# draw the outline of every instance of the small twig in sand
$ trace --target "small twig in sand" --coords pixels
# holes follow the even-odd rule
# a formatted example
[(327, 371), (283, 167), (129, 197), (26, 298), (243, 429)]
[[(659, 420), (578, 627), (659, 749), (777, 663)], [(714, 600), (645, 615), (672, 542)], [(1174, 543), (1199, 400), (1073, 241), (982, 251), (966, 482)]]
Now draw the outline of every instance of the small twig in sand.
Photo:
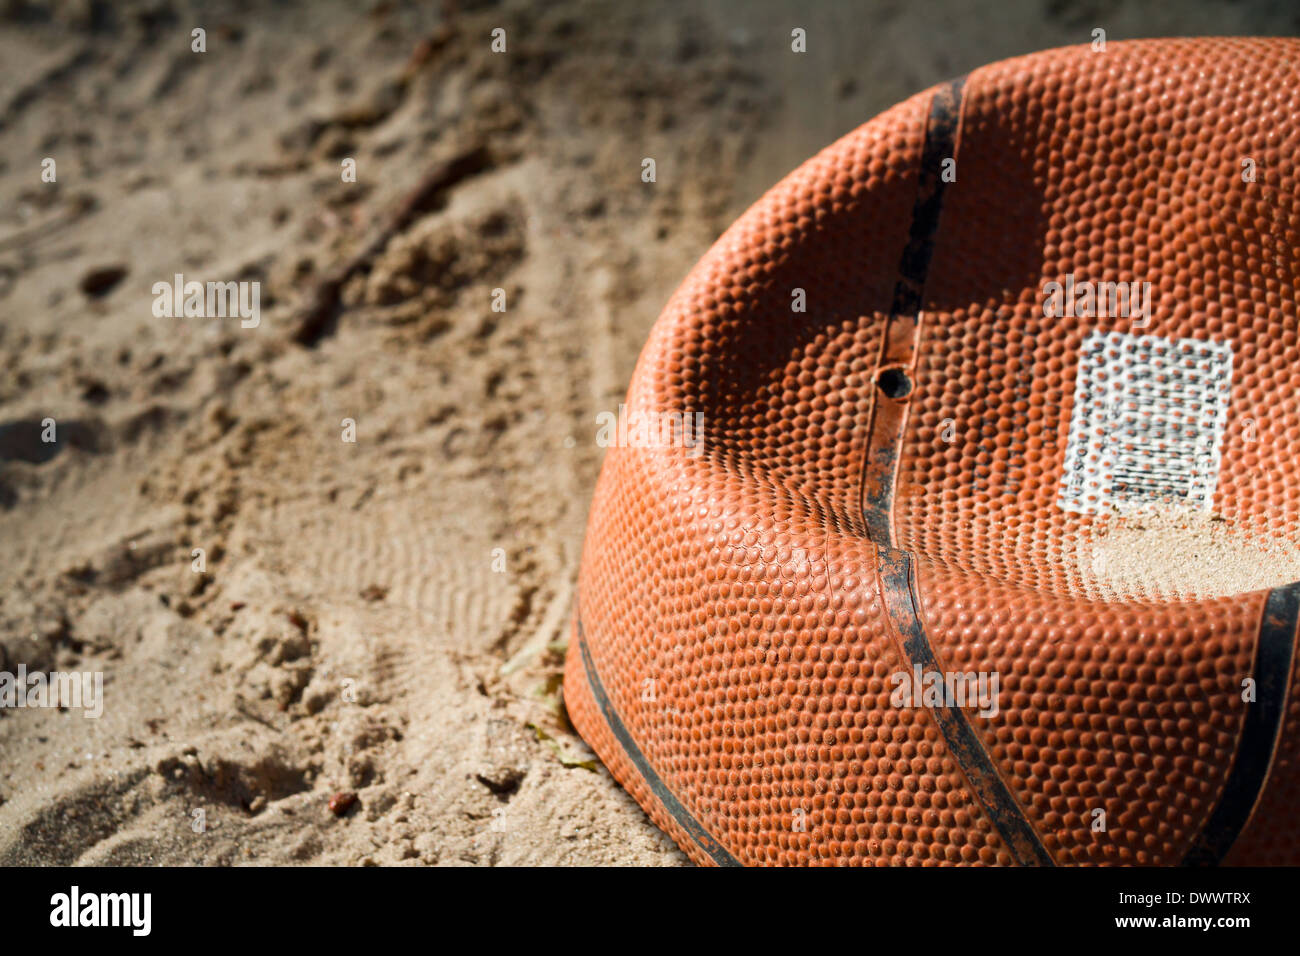
[(74, 223), (96, 208), (97, 202), (93, 196), (82, 193), (72, 197), (67, 207), (44, 221), (0, 239), (0, 251), (32, 245), (56, 233), (60, 230)]
[(235, 707), (236, 712), (245, 717), (261, 724), (273, 730), (278, 733), (282, 733), (281, 729), (271, 722), (251, 711), (246, 705), (242, 698), (236, 698)]
[(298, 317), (294, 341), (310, 348), (331, 331), (331, 326), (337, 315), (342, 286), (355, 275), (369, 268), (393, 237), (404, 230), (420, 215), (435, 207), (446, 192), (464, 180), (491, 167), (494, 161), (486, 146), (478, 144), (457, 154), (430, 170), (411, 193), (398, 205), (391, 216), (359, 252), (319, 281)]

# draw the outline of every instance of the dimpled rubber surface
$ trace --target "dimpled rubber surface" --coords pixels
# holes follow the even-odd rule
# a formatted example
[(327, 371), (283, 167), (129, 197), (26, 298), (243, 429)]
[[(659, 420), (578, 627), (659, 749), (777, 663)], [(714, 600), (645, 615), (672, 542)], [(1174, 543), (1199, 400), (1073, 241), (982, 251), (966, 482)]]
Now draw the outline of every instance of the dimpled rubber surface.
[[(1235, 359), (1214, 516), (1243, 540), (1293, 542), (1299, 509), (1296, 278), (1300, 40), (1203, 39), (1131, 42), (1056, 50), (995, 64), (899, 104), (808, 161), (748, 210), (691, 272), (656, 323), (628, 388), (630, 413), (703, 413), (703, 447), (611, 447), (597, 485), (586, 538), (563, 696), (574, 725), (647, 812), (696, 862), (758, 864), (1057, 864), (1300, 863), (1300, 711), (1287, 577), (1243, 585), (1210, 570), (1171, 591), (1156, 579), (1108, 575), (1080, 556), (1096, 519), (1057, 505), (1081, 343), (1092, 330), (1231, 342)], [(1001, 682), (997, 714), (892, 705), (893, 676), (927, 660), (940, 671), (995, 673)], [(1044, 318), (1042, 285), (1070, 274), (1093, 281), (1150, 281), (1149, 324), (1122, 317)], [(910, 391), (888, 396), (876, 383), (882, 365), (905, 371)], [(926, 170), (951, 154), (957, 180), (937, 186)], [(1242, 702), (1245, 680), (1259, 681), (1261, 704)]]

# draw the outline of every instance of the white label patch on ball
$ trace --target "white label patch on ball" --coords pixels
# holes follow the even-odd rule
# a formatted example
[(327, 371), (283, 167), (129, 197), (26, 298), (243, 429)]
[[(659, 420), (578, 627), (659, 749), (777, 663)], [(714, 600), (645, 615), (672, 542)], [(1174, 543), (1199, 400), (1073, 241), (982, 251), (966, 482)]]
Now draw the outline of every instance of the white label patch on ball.
[(1067, 511), (1087, 514), (1105, 511), (1127, 511), (1155, 505), (1171, 505), (1200, 510), (1211, 509), (1219, 476), (1222, 445), (1231, 385), (1233, 355), (1231, 345), (1189, 338), (1173, 339), (1149, 335), (1092, 332), (1084, 340), (1076, 384), (1059, 505)]

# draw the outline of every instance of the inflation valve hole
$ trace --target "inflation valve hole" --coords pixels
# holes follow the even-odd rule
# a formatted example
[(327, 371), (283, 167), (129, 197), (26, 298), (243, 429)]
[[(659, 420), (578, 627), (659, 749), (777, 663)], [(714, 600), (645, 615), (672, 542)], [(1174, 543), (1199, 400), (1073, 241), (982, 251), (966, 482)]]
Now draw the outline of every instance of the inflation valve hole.
[(901, 399), (907, 396), (912, 389), (912, 383), (906, 373), (901, 368), (887, 368), (880, 371), (876, 378), (876, 384), (883, 394), (891, 399)]

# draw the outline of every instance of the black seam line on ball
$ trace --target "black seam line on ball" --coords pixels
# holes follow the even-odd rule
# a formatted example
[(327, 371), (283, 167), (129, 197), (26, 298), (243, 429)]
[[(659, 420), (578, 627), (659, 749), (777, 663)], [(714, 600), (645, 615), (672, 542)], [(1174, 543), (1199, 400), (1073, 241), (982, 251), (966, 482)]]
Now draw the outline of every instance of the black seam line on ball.
[[(932, 98), (918, 174), (918, 183), (908, 240), (901, 256), (889, 323), (903, 316), (914, 316), (918, 330), (923, 296), (940, 221), (946, 185), (942, 177), (944, 159), (955, 158), (965, 80), (963, 76), (938, 89)], [(940, 707), (933, 710), (941, 734), (974, 795), (1017, 862), (1026, 865), (1054, 866), (1054, 861), (1002, 777), (969, 719), (957, 707)], [(911, 556), (893, 547), (890, 522), (893, 500), (892, 477), (862, 499), (868, 535), (876, 547), (883, 601), (902, 640), (902, 649), (911, 666), (920, 665), (923, 671), (937, 672), (937, 660), (922, 623)], [(875, 462), (877, 472), (894, 476), (902, 433), (880, 447), (868, 449), (868, 463)], [(864, 467), (864, 493), (867, 475)]]
[(1257, 642), (1253, 673), (1257, 700), (1248, 704), (1234, 758), (1218, 802), (1184, 856), (1183, 866), (1211, 866), (1220, 864), (1245, 826), (1267, 780), (1279, 737), (1292, 670), (1300, 611), (1300, 582), (1271, 590), (1266, 601)]
[(577, 621), (579, 646), (588, 683), (598, 706), (611, 730), (628, 757), (640, 773), (651, 791), (658, 799), (665, 809), (705, 852), (720, 866), (741, 866), (741, 862), (722, 846), (676, 797), (659, 776), (641, 751), (610, 700), (598, 675), (587, 644), (581, 619)]
[(958, 131), (965, 77), (960, 77), (941, 87), (932, 97), (919, 168), (917, 194), (913, 209), (908, 240), (901, 257), (891, 311), (893, 315), (917, 315), (921, 309), (923, 292), (932, 256), (947, 184), (942, 177), (943, 160), (955, 158)]
[[(994, 764), (979, 735), (968, 718), (958, 707), (946, 705), (931, 708), (949, 751), (965, 776), (971, 790), (1018, 863), (1022, 865), (1055, 866), (1054, 861)], [(885, 607), (903, 640), (903, 649), (911, 666), (919, 666), (925, 674), (939, 672), (938, 663), (921, 621), (916, 594), (915, 571), (910, 557), (906, 552), (886, 547), (877, 547)]]
[[(947, 185), (942, 176), (943, 160), (955, 157), (964, 86), (967, 79), (963, 76), (951, 81), (939, 89), (932, 97), (919, 166), (917, 188), (907, 242), (901, 254), (891, 308), (890, 325), (900, 316), (919, 317), (923, 302), (923, 294), (938, 230)], [(876, 543), (892, 543), (889, 525), (893, 494), (892, 482), (886, 484), (870, 507), (864, 508), (869, 535)], [(873, 456), (892, 476), (898, 453), (896, 445), (901, 435), (888, 448), (868, 449), (869, 461)], [(865, 484), (867, 470), (864, 466), (863, 479)], [(890, 330), (886, 327), (886, 340)]]

